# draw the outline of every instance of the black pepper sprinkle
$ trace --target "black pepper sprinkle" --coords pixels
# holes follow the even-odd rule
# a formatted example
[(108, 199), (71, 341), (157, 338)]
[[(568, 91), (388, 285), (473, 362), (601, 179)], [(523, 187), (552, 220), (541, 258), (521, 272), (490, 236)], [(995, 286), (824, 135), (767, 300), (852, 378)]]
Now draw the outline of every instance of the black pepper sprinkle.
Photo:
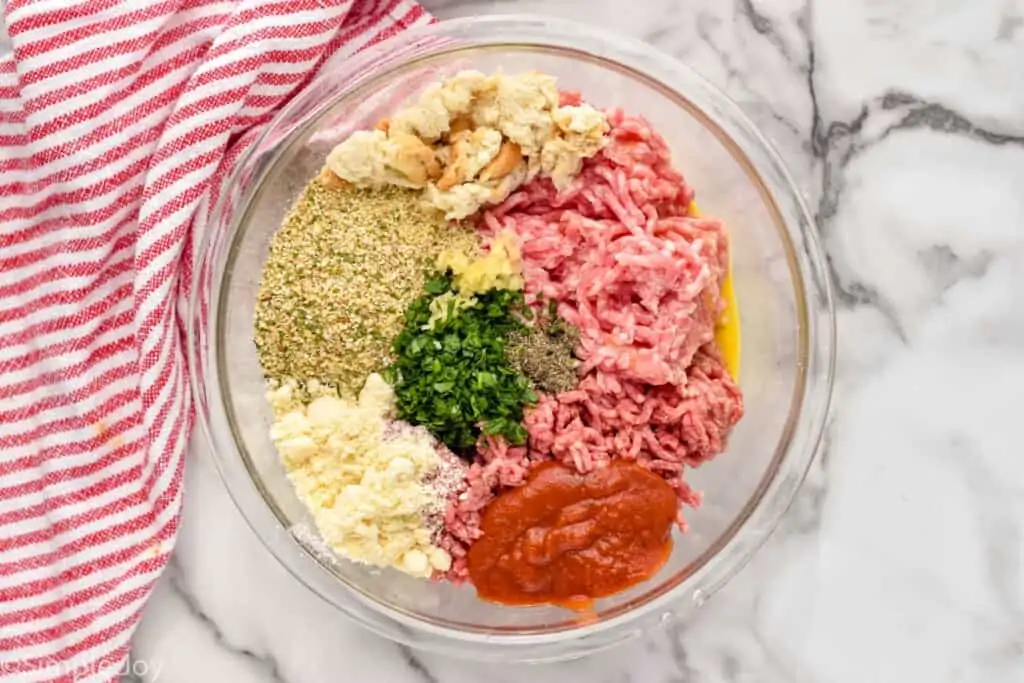
[(579, 342), (579, 330), (565, 323), (560, 317), (548, 323), (539, 322), (525, 331), (513, 333), (509, 338), (506, 350), (509, 361), (534, 383), (537, 388), (548, 393), (559, 393), (571, 390), (576, 387), (578, 380), (577, 370), (579, 363), (575, 356), (575, 350)]

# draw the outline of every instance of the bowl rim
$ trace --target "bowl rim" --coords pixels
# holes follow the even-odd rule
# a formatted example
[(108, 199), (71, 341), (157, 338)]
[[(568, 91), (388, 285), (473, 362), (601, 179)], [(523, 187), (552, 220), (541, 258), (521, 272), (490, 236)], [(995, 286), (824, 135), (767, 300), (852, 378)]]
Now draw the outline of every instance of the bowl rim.
[[(342, 604), (304, 578), (281, 543), (284, 535), (293, 548), (300, 545), (279, 523), (276, 529), (255, 522), (251, 505), (233, 482), (227, 458), (243, 459), (235, 442), (235, 453), (223, 453), (206, 412), (197, 409), (197, 422), (214, 457), (214, 463), (236, 507), (270, 553), (301, 583), (363, 625), (382, 635), (410, 645), (447, 649), (404, 632), (410, 627), (458, 644), (483, 643), (536, 647), (611, 632), (638, 621), (675, 602), (688, 584), (704, 582), (690, 597), (697, 607), (742, 569), (769, 538), (791, 504), (822, 442), (830, 413), (836, 354), (835, 314), (830, 280), (814, 221), (797, 186), (774, 147), (730, 98), (684, 63), (644, 43), (577, 22), (527, 14), (510, 14), (453, 19), (407, 30), (346, 59), (346, 68), (367, 72), (396, 45), (466, 29), (519, 27), (523, 31), (536, 33), (536, 39), (474, 45), (433, 53), (428, 58), (468, 50), (530, 47), (581, 53), (605, 66), (624, 70), (653, 86), (670, 91), (676, 100), (684, 100), (756, 179), (789, 253), (800, 328), (800, 358), (788, 424), (790, 433), (804, 427), (798, 471), (784, 482), (778, 482), (778, 470), (783, 461), (792, 461), (793, 434), (784, 434), (771, 465), (742, 511), (706, 551), (679, 572), (680, 576), (660, 591), (650, 591), (594, 624), (512, 633), (489, 629), (474, 630), (438, 625), (364, 595), (342, 581), (343, 588), (362, 605), (369, 606), (378, 616), (397, 622), (394, 629), (380, 623), (352, 605)], [(565, 43), (583, 35), (601, 40), (654, 62), (664, 71), (698, 84), (721, 112), (716, 119), (658, 76), (630, 65), (636, 57), (593, 55)], [(199, 375), (197, 317), (202, 268), (195, 268), (187, 316), (189, 379), (197, 403), (203, 403), (204, 381)], [(275, 125), (300, 105), (301, 94), (288, 102), (236, 163), (226, 186), (234, 186)], [(709, 568), (710, 560), (737, 546), (746, 525), (757, 516), (758, 532), (726, 567)], [(762, 175), (766, 169), (776, 176), (775, 190), (785, 192), (799, 219), (799, 226), (785, 220)], [(387, 68), (323, 104), (325, 110), (343, 98), (419, 60)], [(223, 287), (224, 270), (215, 274), (208, 319), (216, 320)], [(242, 216), (246, 215), (249, 201), (238, 209), (227, 232), (227, 242), (232, 244)], [(775, 492), (782, 504), (765, 513), (767, 490), (782, 483), (786, 489)], [(744, 150), (726, 130), (737, 127), (755, 146)], [(223, 214), (231, 193), (225, 192), (211, 214), (212, 225)], [(824, 310), (811, 311), (808, 283), (816, 284), (814, 292)], [(213, 230), (206, 230), (197, 253), (201, 257), (210, 247)], [(822, 378), (811, 377), (811, 364), (823, 362)], [(249, 483), (271, 513), (271, 507), (250, 479)], [(321, 112), (319, 108), (305, 115), (314, 121)], [(759, 164), (750, 159), (751, 150), (763, 158)], [(285, 137), (292, 140), (305, 124)], [(273, 162), (261, 171), (264, 178)], [(222, 409), (222, 402), (209, 402)], [(723, 129), (722, 118), (730, 122)]]

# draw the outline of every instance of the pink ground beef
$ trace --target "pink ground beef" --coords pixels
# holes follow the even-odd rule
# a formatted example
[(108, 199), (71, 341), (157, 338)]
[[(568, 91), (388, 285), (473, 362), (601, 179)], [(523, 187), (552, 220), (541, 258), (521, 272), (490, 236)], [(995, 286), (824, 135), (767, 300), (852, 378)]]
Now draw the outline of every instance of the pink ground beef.
[[(506, 228), (515, 231), (522, 247), (527, 298), (532, 303), (555, 300), (559, 315), (580, 330), (581, 381), (577, 389), (554, 396), (542, 396), (536, 407), (527, 411), (528, 447), (511, 447), (492, 438), (481, 442), (476, 460), (467, 471), (466, 486), (448, 505), (441, 543), (456, 559), (447, 579), (465, 579), (465, 551), (480, 535), (480, 512), (502, 489), (523, 484), (533, 463), (555, 459), (584, 473), (613, 459), (631, 459), (663, 476), (675, 488), (682, 504), (696, 506), (701, 496), (684, 482), (684, 467), (696, 467), (724, 450), (728, 433), (743, 414), (741, 391), (730, 377), (713, 342), (715, 322), (723, 307), (719, 289), (728, 264), (728, 238), (722, 221), (687, 215), (694, 192), (671, 166), (668, 145), (642, 118), (628, 117), (617, 111), (609, 111), (609, 145), (588, 162), (570, 187), (559, 194), (548, 179), (536, 179), (481, 216), (480, 229), (489, 235)], [(567, 104), (574, 96), (562, 95)]]

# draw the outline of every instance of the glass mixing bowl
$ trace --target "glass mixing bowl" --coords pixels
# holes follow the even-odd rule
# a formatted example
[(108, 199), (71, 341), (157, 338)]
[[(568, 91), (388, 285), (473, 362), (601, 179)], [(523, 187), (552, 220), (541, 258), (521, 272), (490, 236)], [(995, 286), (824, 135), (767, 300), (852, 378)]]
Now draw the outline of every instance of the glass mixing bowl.
[[(580, 25), (538, 17), (508, 16), (457, 20), (405, 32), (350, 58), (336, 59), (267, 125), (258, 141), (235, 164), (233, 176), (208, 225), (195, 273), (189, 320), (189, 349), (200, 436), (208, 440), (223, 479), (239, 509), (271, 552), (301, 582), (360, 623), (389, 638), (414, 646), (473, 658), (526, 661), (571, 658), (617, 643), (672, 619), (687, 619), (737, 572), (771, 533), (797, 492), (823, 435), (833, 378), (835, 332), (829, 284), (813, 222), (779, 156), (733, 102), (687, 67), (646, 45)], [(534, 68), (558, 76), (560, 88), (579, 90), (593, 105), (620, 107), (645, 116), (670, 144), (677, 165), (695, 189), (703, 213), (723, 217), (731, 228), (734, 284), (740, 307), (743, 337), (740, 383), (745, 395), (746, 415), (733, 432), (726, 452), (704, 467), (689, 472), (689, 481), (706, 495), (702, 507), (686, 511), (690, 532), (676, 535), (671, 556), (655, 577), (622, 593), (596, 602), (596, 613), (584, 618), (559, 607), (506, 607), (477, 600), (472, 587), (433, 583), (336, 559), (319, 541), (308, 514), (293, 492), (268, 435), (272, 414), (264, 399), (264, 383), (252, 338), (254, 305), (271, 238), (298, 193), (321, 166), (328, 149), (355, 128), (368, 128), (428, 83), (465, 68), (513, 73)]]

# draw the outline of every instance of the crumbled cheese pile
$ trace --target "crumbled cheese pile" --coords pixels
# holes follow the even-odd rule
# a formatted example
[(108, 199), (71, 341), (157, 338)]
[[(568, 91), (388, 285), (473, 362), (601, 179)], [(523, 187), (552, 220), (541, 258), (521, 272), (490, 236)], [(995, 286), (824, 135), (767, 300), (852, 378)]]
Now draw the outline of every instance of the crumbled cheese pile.
[(535, 72), (507, 76), (500, 74), (488, 76), (476, 71), (462, 71), (449, 79), (426, 88), (415, 104), (403, 109), (372, 131), (358, 131), (334, 148), (327, 157), (326, 168), (338, 177), (358, 186), (380, 186), (386, 184), (422, 189), (428, 202), (453, 219), (462, 219), (485, 205), (500, 203), (516, 188), (540, 174), (550, 177), (558, 189), (564, 189), (580, 170), (583, 159), (593, 156), (604, 146), (609, 128), (605, 115), (587, 104), (560, 106), (555, 77)]
[(430, 577), (435, 571), (443, 572), (451, 568), (451, 555), (432, 543), (437, 530), (429, 525), (439, 523), (445, 495), (425, 482), (439, 479), (436, 474), (443, 465), (432, 436), (421, 428), (396, 429), (390, 418), (394, 413), (393, 389), (377, 374), (369, 376), (356, 403), (346, 402), (329, 389), (311, 381), (306, 388), (312, 400), (304, 405), (294, 382), (271, 388), (267, 397), (276, 414), (271, 435), (297, 494), (310, 511), (324, 540), (340, 557), (377, 566), (390, 566), (417, 577)]

